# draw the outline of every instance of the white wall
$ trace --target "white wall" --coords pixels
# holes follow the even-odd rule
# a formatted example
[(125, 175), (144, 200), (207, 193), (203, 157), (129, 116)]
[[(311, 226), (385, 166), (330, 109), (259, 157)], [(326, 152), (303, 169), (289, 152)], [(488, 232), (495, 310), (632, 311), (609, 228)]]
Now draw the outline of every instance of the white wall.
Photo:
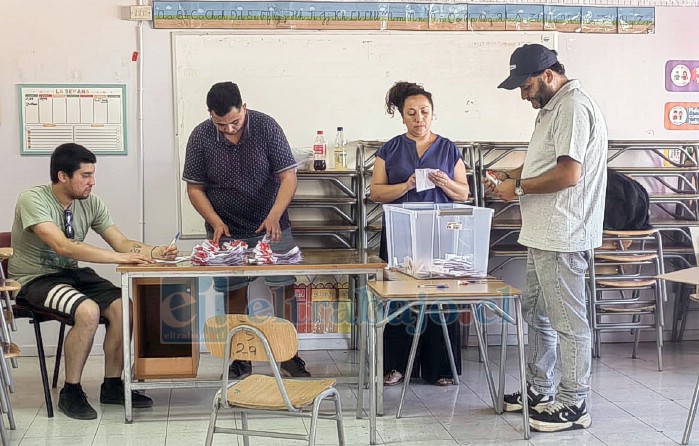
[[(0, 167), (3, 179), (0, 189), (0, 230), (10, 230), (16, 196), (26, 188), (49, 181), (48, 157), (20, 157), (16, 84), (24, 83), (125, 83), (127, 87), (128, 156), (103, 156), (98, 160), (96, 192), (104, 198), (120, 228), (128, 235), (137, 239), (144, 224), (146, 242), (155, 244), (168, 242), (177, 230), (177, 183), (180, 174), (177, 170), (170, 48), (170, 30), (152, 30), (149, 25), (144, 26), (144, 50), (141, 56), (144, 62), (145, 186), (145, 220), (140, 222), (138, 175), (139, 169), (136, 147), (136, 65), (130, 59), (137, 46), (136, 23), (121, 20), (121, 7), (129, 3), (115, 0), (74, 0), (70, 2), (50, 2), (43, 0), (4, 0), (0, 22)], [(699, 20), (699, 8), (657, 8), (657, 34), (652, 36), (561, 34), (559, 42), (561, 57), (572, 77), (581, 78), (585, 86), (606, 111), (612, 139), (638, 139), (699, 138), (699, 132), (669, 132), (662, 129), (663, 102), (671, 100), (699, 101), (699, 95), (663, 93), (663, 69), (666, 59), (695, 59), (696, 24)], [(645, 133), (628, 132), (625, 122), (630, 115), (643, 119)], [(33, 336), (28, 326), (24, 326), (16, 338), (21, 345), (33, 346)], [(99, 267), (98, 271), (116, 282), (118, 277), (112, 265)], [(235, 80), (234, 73), (221, 73), (221, 79)], [(513, 106), (519, 107), (517, 93), (513, 92)], [(52, 345), (53, 337), (47, 332), (47, 344)], [(502, 60), (504, 74), (508, 60)], [(502, 79), (493, 79), (494, 85)], [(205, 94), (202, 90), (202, 108)]]

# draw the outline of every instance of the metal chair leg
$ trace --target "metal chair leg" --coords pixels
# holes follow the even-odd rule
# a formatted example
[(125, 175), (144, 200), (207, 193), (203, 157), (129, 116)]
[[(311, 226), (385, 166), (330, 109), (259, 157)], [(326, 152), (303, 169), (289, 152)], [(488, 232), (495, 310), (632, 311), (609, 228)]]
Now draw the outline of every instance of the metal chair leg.
[(699, 377), (696, 383), (690, 407), (682, 440), (682, 445), (688, 445), (689, 440), (697, 409), (697, 406), (699, 402)]
[[(635, 329), (631, 331), (633, 331), (634, 339), (632, 351), (632, 358), (636, 360), (637, 356), (638, 348), (640, 340), (640, 329)], [(640, 323), (641, 317), (640, 315), (634, 315), (632, 319), (633, 324), (634, 323)]]
[[(9, 445), (10, 443), (8, 437), (7, 432), (4, 421), (2, 416), (0, 416), (0, 436), (3, 445)], [(4, 392), (4, 389), (0, 391)]]
[[(10, 389), (10, 385), (12, 381), (12, 376), (5, 357), (0, 347), (0, 363), (2, 366), (0, 380), (0, 404), (3, 412), (7, 413), (9, 424), (9, 428), (13, 430), (16, 429), (16, 425), (12, 406), (9, 395)], [(2, 417), (2, 413), (0, 413), (0, 418)]]
[(51, 419), (54, 415), (51, 396), (48, 379), (48, 375), (46, 365), (46, 361), (42, 336), (41, 331), (40, 324), (36, 319), (32, 319), (32, 324), (34, 325), (35, 337), (36, 338), (40, 369), (44, 391), (44, 395), (47, 409), (47, 415)]
[(54, 390), (57, 386), (59, 375), (63, 346), (65, 331), (66, 324), (61, 322), (58, 339), (57, 349), (56, 353), (55, 364), (53, 374), (52, 387)]
[(205, 441), (205, 446), (211, 446), (213, 441), (213, 435), (215, 431), (216, 424), (219, 408), (220, 410), (221, 403), (220, 399), (220, 395), (218, 395), (218, 399), (214, 401), (212, 412), (210, 416), (209, 427), (208, 425), (207, 433)]
[(336, 415), (336, 424), (338, 435), (338, 442), (339, 446), (345, 446), (345, 441), (344, 430), (342, 408), (339, 393), (335, 388), (334, 398), (333, 396), (334, 400)]

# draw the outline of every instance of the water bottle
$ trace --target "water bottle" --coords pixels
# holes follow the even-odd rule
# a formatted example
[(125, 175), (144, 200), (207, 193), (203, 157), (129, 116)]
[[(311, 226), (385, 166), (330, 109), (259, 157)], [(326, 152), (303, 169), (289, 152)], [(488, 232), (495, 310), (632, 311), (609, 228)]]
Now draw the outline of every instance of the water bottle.
[(314, 170), (318, 171), (322, 171), (326, 170), (326, 153), (327, 147), (326, 142), (324, 138), (322, 130), (318, 130), (316, 138), (313, 146), (314, 158)]
[(347, 155), (346, 144), (347, 142), (344, 136), (343, 127), (337, 127), (337, 133), (335, 141), (334, 154), (334, 168), (338, 170), (347, 170)]

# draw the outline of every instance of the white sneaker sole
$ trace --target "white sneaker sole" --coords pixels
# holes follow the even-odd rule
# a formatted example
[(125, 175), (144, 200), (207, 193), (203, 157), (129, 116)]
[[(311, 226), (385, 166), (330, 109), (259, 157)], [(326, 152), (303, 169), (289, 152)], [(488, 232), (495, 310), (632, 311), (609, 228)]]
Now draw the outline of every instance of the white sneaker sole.
[(541, 432), (555, 432), (567, 430), (584, 429), (590, 428), (591, 422), (591, 418), (589, 413), (584, 415), (575, 422), (566, 422), (554, 423), (535, 420), (530, 418), (529, 422), (531, 429)]
[[(522, 405), (518, 403), (519, 404), (511, 404), (504, 401), (503, 407), (503, 411), (508, 412), (522, 412)], [(547, 407), (555, 402), (555, 400), (551, 400), (553, 401), (543, 403), (539, 403), (536, 407), (530, 407), (530, 409), (540, 413)]]

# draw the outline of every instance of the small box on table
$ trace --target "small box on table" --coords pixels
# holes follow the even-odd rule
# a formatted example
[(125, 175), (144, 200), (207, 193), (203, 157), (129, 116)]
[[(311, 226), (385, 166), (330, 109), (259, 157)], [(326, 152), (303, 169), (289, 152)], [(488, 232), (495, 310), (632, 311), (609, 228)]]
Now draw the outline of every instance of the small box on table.
[(487, 275), (491, 224), (493, 213), (492, 209), (460, 204), (404, 203), (383, 205), (386, 227), (388, 261), (389, 267), (396, 268), (416, 278), (447, 277), (483, 277)]

